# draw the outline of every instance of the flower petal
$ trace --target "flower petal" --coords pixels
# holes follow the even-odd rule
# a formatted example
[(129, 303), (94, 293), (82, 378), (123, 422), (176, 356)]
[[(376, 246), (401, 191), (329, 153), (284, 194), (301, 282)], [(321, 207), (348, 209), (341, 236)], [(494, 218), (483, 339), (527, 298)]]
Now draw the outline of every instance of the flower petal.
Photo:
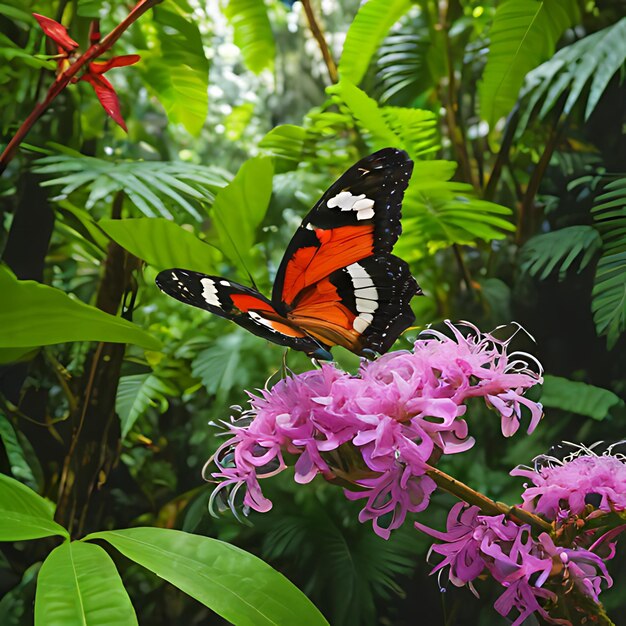
[(134, 54), (130, 55), (123, 55), (115, 57), (106, 61), (95, 61), (89, 64), (89, 73), (99, 75), (103, 74), (113, 68), (118, 67), (129, 66), (136, 63), (141, 59), (140, 55)]
[(112, 85), (104, 76), (94, 75), (88, 73), (81, 77), (92, 85), (99, 100), (106, 113), (127, 133), (127, 127), (122, 117), (118, 97)]
[(75, 50), (79, 44), (70, 37), (66, 29), (63, 25), (52, 19), (34, 12), (33, 15), (39, 24), (46, 36), (50, 37), (54, 42), (64, 50), (69, 52)]

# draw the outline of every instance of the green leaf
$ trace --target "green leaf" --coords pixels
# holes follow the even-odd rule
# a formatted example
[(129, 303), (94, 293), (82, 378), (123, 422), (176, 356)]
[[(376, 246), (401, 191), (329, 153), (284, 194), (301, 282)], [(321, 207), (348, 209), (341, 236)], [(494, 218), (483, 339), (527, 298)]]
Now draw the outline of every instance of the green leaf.
[(548, 233), (538, 235), (530, 239), (521, 250), (520, 268), (532, 276), (538, 276), (543, 281), (558, 268), (559, 280), (564, 279), (568, 270), (582, 254), (577, 272), (582, 271), (590, 262), (602, 244), (599, 233), (595, 228), (585, 225), (578, 225), (564, 228)]
[(508, 0), (497, 8), (490, 34), (491, 43), (482, 80), (479, 85), (479, 92), (481, 115), (492, 128), (499, 119), (509, 113), (516, 101), (520, 88), (527, 73), (553, 54), (558, 40), (566, 29), (578, 21), (578, 8), (576, 0)]
[(151, 217), (158, 215), (171, 219), (173, 214), (182, 210), (200, 222), (203, 218), (202, 204), (209, 204), (213, 202), (217, 190), (226, 185), (231, 177), (229, 173), (219, 168), (179, 162), (141, 161), (116, 161), (78, 155), (55, 154), (37, 160), (33, 171), (52, 177), (43, 182), (41, 186), (61, 186), (56, 199), (61, 200), (76, 191), (85, 189), (90, 192), (85, 204), (86, 209), (91, 209), (101, 201), (112, 202), (114, 195), (119, 192), (124, 192), (135, 207), (144, 215)]
[(52, 551), (43, 564), (39, 573), (35, 604), (35, 626), (136, 626), (138, 622), (132, 605), (112, 560), (100, 546), (81, 542), (67, 542)]
[(369, 0), (361, 5), (347, 33), (338, 69), (341, 78), (346, 79), (356, 85), (361, 81), (369, 65), (374, 54), (391, 27), (404, 15), (408, 12), (412, 5), (411, 0)]
[(0, 267), (0, 292), (4, 301), (0, 308), (0, 347), (21, 348), (48, 345), (76, 341), (95, 341), (121, 343), (132, 343), (151, 350), (160, 350), (160, 342), (144, 330), (120, 317), (108, 314), (69, 296), (58, 289), (32, 281), (19, 281), (4, 267)]
[(54, 506), (21, 482), (0, 473), (0, 541), (18, 541), (58, 535), (69, 538), (69, 533), (61, 526), (53, 521)]
[(289, 124), (277, 126), (267, 133), (259, 143), (258, 146), (270, 155), (289, 160), (299, 162), (303, 159), (305, 144), (307, 133), (305, 129), (301, 127)]
[[(38, 464), (37, 458), (28, 441), (22, 434), (15, 430), (12, 423), (4, 414), (0, 413), (0, 438), (4, 447), (10, 467), (11, 472), (16, 479), (25, 484), (32, 489), (37, 489), (41, 478), (41, 468)], [(31, 466), (31, 460), (35, 462), (35, 471)], [(37, 477), (34, 476), (36, 471)]]
[(338, 96), (339, 100), (345, 104), (359, 126), (366, 135), (370, 146), (374, 151), (386, 147), (406, 148), (403, 141), (389, 126), (377, 103), (363, 91), (347, 80), (342, 80), (336, 85), (330, 87), (326, 90), (332, 94)]
[(596, 226), (602, 236), (602, 254), (597, 266), (592, 294), (592, 310), (597, 333), (606, 335), (609, 348), (613, 347), (626, 328), (626, 178), (619, 178), (608, 183), (603, 188), (604, 192), (596, 198), (592, 212)]
[(214, 344), (198, 353), (191, 365), (193, 375), (201, 379), (208, 393), (213, 395), (218, 393), (226, 394), (237, 384), (243, 387), (239, 370), (243, 340), (243, 335), (237, 332), (232, 332), (216, 339)]
[(623, 404), (619, 396), (608, 390), (581, 382), (577, 382), (561, 377), (545, 375), (541, 400), (545, 407), (561, 409), (590, 417), (596, 420), (602, 420), (606, 418), (609, 411), (612, 407)]
[(192, 233), (171, 221), (161, 218), (130, 218), (128, 219), (102, 219), (98, 223), (108, 235), (121, 246), (139, 258), (159, 270), (177, 267), (202, 272), (211, 272), (216, 262), (216, 251), (208, 244), (201, 240)]
[(219, 245), (222, 252), (240, 271), (245, 276), (249, 274), (257, 275), (252, 249), (257, 240), (256, 232), (266, 213), (272, 192), (273, 167), (272, 160), (266, 157), (256, 157), (244, 163), (232, 182), (217, 194), (212, 211), (215, 231), (219, 240)]
[[(623, 67), (626, 62), (626, 18), (622, 18), (619, 22), (602, 30), (587, 36), (559, 50), (551, 59), (528, 74), (522, 95), (523, 103), (522, 113), (516, 134), (519, 138), (526, 127), (531, 116), (540, 102), (542, 104), (537, 117), (541, 120), (549, 113), (562, 95), (569, 91), (564, 107), (564, 113), (570, 113), (579, 102), (583, 104), (586, 100), (584, 119), (588, 119), (595, 109), (609, 82)], [(623, 80), (623, 72), (619, 79)], [(585, 88), (590, 84), (589, 91)]]
[[(403, 235), (397, 245), (396, 254), (407, 259), (416, 258), (453, 244), (472, 245), (479, 239), (485, 241), (505, 238), (506, 232), (514, 231), (514, 226), (505, 218), (511, 215), (511, 210), (497, 204), (473, 198), (471, 186), (463, 184), (447, 182), (436, 184), (436, 179), (429, 181), (412, 180), (407, 191), (403, 205)], [(434, 161), (424, 163), (427, 165), (439, 163)]]
[(154, 19), (151, 25), (157, 30), (158, 42), (153, 50), (142, 53), (142, 62), (139, 67), (147, 88), (153, 92), (162, 104), (171, 122), (182, 124), (190, 134), (198, 136), (205, 122), (208, 110), (208, 83), (209, 63), (204, 52), (201, 35), (187, 3), (182, 0), (173, 0), (153, 9)]
[(415, 161), (438, 149), (438, 139), (436, 130), (437, 122), (436, 117), (432, 112), (415, 108), (393, 107), (381, 107), (363, 91), (346, 80), (330, 87), (326, 90), (337, 97), (349, 110), (373, 151), (389, 146), (405, 149)]
[(160, 576), (237, 626), (267, 626), (302, 624), (309, 626), (328, 624), (308, 598), (278, 572), (256, 557), (240, 549), (217, 540), (180, 531), (158, 528), (133, 528), (116, 531), (105, 531), (89, 535), (87, 539), (101, 539), (110, 543), (127, 557)]
[(258, 74), (266, 68), (272, 69), (275, 55), (275, 43), (264, 0), (230, 0), (225, 8), (225, 15), (231, 23), (234, 29), (234, 42), (241, 50), (246, 66), (253, 72)]
[(157, 407), (162, 414), (168, 407), (168, 401), (165, 395), (175, 395), (176, 391), (152, 372), (143, 374), (131, 375), (120, 377), (116, 398), (116, 410), (121, 422), (122, 437), (126, 437), (136, 421), (140, 417), (151, 407)]

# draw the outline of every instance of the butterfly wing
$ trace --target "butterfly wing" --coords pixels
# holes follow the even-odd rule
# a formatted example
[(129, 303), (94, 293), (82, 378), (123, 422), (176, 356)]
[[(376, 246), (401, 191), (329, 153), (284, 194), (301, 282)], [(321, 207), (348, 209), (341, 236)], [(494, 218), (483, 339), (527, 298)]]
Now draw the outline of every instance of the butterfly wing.
[(386, 352), (395, 340), (415, 320), (409, 304), (412, 297), (421, 292), (406, 263), (390, 253), (401, 232), (401, 204), (412, 172), (413, 164), (406, 152), (387, 147), (361, 160), (340, 177), (324, 194), (299, 227), (288, 247), (276, 277), (272, 301), (277, 309), (296, 325), (327, 345), (341, 345), (359, 354), (367, 350)]
[(238, 284), (224, 278), (181, 269), (176, 268), (161, 271), (156, 278), (156, 285), (166, 294), (186, 304), (197, 307), (234, 322), (253, 333), (280, 345), (291, 347), (316, 357), (331, 359), (326, 346), (311, 337), (277, 312), (270, 301), (256, 290)]
[(323, 195), (298, 228), (287, 249), (276, 276), (272, 297), (272, 301), (279, 310), (287, 311), (294, 307), (299, 294), (306, 288), (342, 268), (374, 254), (390, 253), (401, 232), (401, 208), (402, 200), (412, 172), (413, 164), (406, 152), (392, 148), (385, 148), (361, 160), (344, 173)]
[(410, 306), (411, 298), (421, 292), (406, 263), (395, 256), (383, 254), (366, 258), (335, 271), (328, 277), (308, 287), (298, 298), (297, 306), (287, 314), (288, 319), (323, 343), (341, 345), (358, 354), (362, 354), (366, 351), (386, 352), (401, 333), (413, 323), (415, 318)]

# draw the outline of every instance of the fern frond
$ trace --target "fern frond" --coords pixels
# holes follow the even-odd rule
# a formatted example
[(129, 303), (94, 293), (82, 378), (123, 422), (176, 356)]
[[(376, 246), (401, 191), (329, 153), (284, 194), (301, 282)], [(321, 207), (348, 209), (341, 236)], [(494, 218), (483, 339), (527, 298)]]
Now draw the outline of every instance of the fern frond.
[(557, 230), (552, 232), (538, 235), (530, 239), (524, 246), (521, 252), (520, 269), (532, 276), (538, 276), (542, 281), (558, 269), (559, 280), (563, 280), (569, 268), (580, 258), (577, 272), (581, 272), (590, 262), (602, 244), (600, 235), (596, 229), (587, 225), (576, 225)]
[(567, 93), (563, 114), (568, 115), (578, 103), (585, 104), (584, 119), (588, 119), (595, 109), (610, 80), (623, 68), (626, 61), (626, 18), (622, 18), (619, 22), (567, 46), (558, 51), (551, 59), (528, 74), (521, 96), (524, 105), (517, 132), (519, 136), (526, 127), (533, 112), (542, 104), (537, 114), (541, 121), (553, 108), (562, 95)]
[(212, 204), (218, 190), (227, 185), (232, 175), (218, 167), (209, 167), (180, 162), (134, 161), (118, 162), (80, 155), (76, 156), (61, 154), (37, 159), (33, 171), (50, 177), (41, 186), (61, 187), (56, 199), (63, 199), (79, 189), (84, 189), (89, 193), (84, 206), (90, 210), (103, 199), (110, 201), (115, 193), (123, 191), (142, 214), (149, 217), (161, 216), (172, 220), (172, 212), (181, 209), (197, 220), (204, 219), (198, 209), (201, 204)]
[(150, 407), (156, 407), (162, 414), (168, 407), (168, 401), (167, 396), (174, 396), (178, 393), (165, 381), (152, 372), (148, 373), (124, 376), (120, 378), (116, 398), (116, 411), (121, 421), (122, 437), (126, 436), (138, 419), (147, 412)]
[(594, 286), (592, 292), (592, 310), (598, 334), (606, 335), (609, 348), (613, 347), (626, 328), (626, 176), (605, 184), (603, 193), (596, 198), (596, 203), (592, 210), (596, 226), (602, 238), (602, 255), (597, 265)]

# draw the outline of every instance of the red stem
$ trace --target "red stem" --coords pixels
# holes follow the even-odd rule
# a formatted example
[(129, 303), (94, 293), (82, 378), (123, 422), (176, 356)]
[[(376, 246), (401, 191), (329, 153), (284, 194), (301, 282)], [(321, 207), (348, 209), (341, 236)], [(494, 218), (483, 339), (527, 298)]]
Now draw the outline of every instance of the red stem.
[(121, 23), (114, 28), (111, 32), (98, 43), (93, 44), (63, 72), (59, 74), (42, 102), (38, 103), (10, 141), (0, 157), (0, 176), (4, 171), (8, 164), (15, 155), (17, 149), (32, 127), (54, 100), (72, 80), (82, 68), (109, 50), (126, 30), (142, 15), (151, 8), (162, 2), (164, 0), (140, 0)]

